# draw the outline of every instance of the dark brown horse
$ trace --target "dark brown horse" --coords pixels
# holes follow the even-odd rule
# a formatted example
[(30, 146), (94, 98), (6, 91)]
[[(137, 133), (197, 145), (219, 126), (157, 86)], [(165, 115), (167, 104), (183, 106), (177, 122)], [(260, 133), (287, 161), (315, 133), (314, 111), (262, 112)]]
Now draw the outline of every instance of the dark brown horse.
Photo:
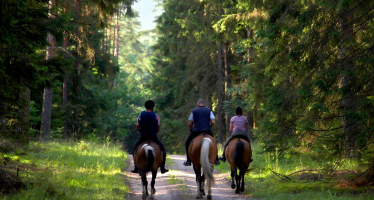
[(146, 199), (149, 195), (147, 187), (148, 183), (147, 181), (146, 174), (148, 172), (152, 172), (151, 190), (151, 194), (150, 198), (153, 199), (154, 195), (156, 192), (155, 188), (154, 188), (156, 176), (157, 176), (157, 171), (161, 164), (163, 160), (163, 158), (162, 153), (160, 148), (155, 142), (149, 141), (148, 142), (144, 142), (138, 145), (138, 146), (134, 155), (135, 156), (134, 160), (134, 164), (137, 166), (143, 185), (143, 194), (141, 198)]
[[(244, 176), (245, 174), (248, 170), (249, 164), (251, 163), (252, 153), (250, 143), (243, 139), (237, 138), (235, 138), (230, 142), (226, 148), (225, 155), (225, 156), (230, 164), (231, 168), (231, 175), (232, 181), (231, 188), (235, 190), (235, 186), (234, 179), (235, 177), (236, 183), (236, 194), (237, 194), (244, 191)], [(237, 169), (239, 169), (239, 176), (237, 173)]]
[[(200, 199), (205, 194), (204, 189), (204, 183), (206, 178), (208, 192), (207, 199), (212, 199), (211, 191), (211, 187), (214, 182), (213, 172), (214, 166), (215, 161), (218, 153), (217, 148), (216, 142), (213, 137), (203, 134), (205, 135), (200, 135), (195, 138), (191, 143), (189, 147), (189, 153), (194, 170), (196, 175), (197, 189), (197, 199)], [(201, 173), (201, 167), (203, 170), (203, 176)]]

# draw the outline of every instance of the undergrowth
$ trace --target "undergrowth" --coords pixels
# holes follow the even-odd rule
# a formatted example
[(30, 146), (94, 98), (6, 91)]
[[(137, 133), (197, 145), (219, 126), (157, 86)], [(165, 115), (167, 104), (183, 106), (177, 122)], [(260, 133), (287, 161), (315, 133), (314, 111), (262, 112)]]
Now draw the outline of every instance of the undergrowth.
[(18, 155), (12, 152), (4, 155), (12, 160), (1, 168), (13, 172), (19, 169), (19, 176), (26, 185), (26, 188), (15, 194), (0, 194), (0, 199), (88, 199), (92, 200), (97, 199), (122, 199), (126, 198), (129, 188), (125, 184), (122, 174), (122, 169), (126, 168), (125, 160), (127, 156), (124, 152), (120, 150), (120, 145), (105, 143), (98, 144), (82, 141), (78, 142), (53, 142), (47, 143), (31, 142), (28, 151), (26, 155)]
[[(269, 153), (263, 153), (263, 145), (254, 143), (252, 144), (253, 160), (248, 169), (252, 169), (249, 173), (245, 175), (245, 183), (246, 187), (244, 193), (256, 198), (267, 199), (293, 200), (294, 199), (337, 199), (341, 200), (348, 199), (374, 199), (374, 187), (354, 187), (346, 180), (351, 180), (364, 170), (359, 168), (359, 161), (333, 159), (325, 160), (319, 160), (309, 152), (303, 152), (299, 154), (295, 154), (291, 155), (287, 154)], [(223, 173), (230, 173), (230, 166), (228, 162), (222, 163), (214, 168)], [(223, 148), (218, 144), (219, 156), (221, 156)], [(228, 174), (227, 176), (231, 181), (231, 176)]]

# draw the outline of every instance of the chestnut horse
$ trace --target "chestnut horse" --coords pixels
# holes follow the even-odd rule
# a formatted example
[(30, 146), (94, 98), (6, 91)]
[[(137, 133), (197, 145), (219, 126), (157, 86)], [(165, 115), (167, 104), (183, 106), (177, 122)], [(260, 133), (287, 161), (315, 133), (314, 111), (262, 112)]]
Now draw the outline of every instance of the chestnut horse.
[[(213, 137), (203, 134), (196, 137), (191, 143), (189, 147), (189, 153), (194, 170), (196, 175), (197, 189), (197, 199), (200, 199), (205, 194), (204, 189), (204, 184), (206, 178), (207, 182), (207, 186), (208, 192), (207, 199), (212, 199), (211, 191), (211, 187), (214, 182), (213, 172), (214, 166), (215, 161), (218, 153), (217, 148), (216, 142)], [(201, 167), (203, 170), (203, 175), (201, 175)]]
[(151, 141), (147, 141), (142, 143), (138, 145), (134, 154), (134, 163), (137, 167), (143, 184), (143, 193), (142, 198), (145, 199), (149, 196), (148, 189), (147, 190), (148, 181), (147, 183), (146, 173), (151, 171), (152, 173), (151, 190), (151, 194), (150, 198), (153, 199), (154, 195), (156, 192), (155, 188), (154, 188), (156, 176), (157, 176), (157, 171), (161, 164), (163, 160), (163, 158), (162, 153), (160, 148), (155, 142)]
[[(247, 171), (249, 171), (248, 168), (252, 160), (252, 153), (250, 143), (243, 139), (237, 138), (235, 138), (227, 145), (225, 153), (225, 156), (231, 167), (231, 176), (232, 180), (231, 189), (235, 189), (234, 177), (235, 177), (236, 183), (236, 194), (237, 194), (244, 191), (244, 176)], [(237, 169), (239, 169), (239, 176), (237, 173)]]

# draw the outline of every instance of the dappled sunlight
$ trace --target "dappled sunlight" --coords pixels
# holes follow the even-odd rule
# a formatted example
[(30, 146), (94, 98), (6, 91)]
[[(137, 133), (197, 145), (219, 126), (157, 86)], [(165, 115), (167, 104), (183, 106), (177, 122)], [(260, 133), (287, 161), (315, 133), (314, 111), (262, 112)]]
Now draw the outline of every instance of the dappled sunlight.
[[(127, 157), (123, 151), (118, 146), (114, 146), (102, 148), (101, 144), (85, 143), (90, 149), (79, 151), (74, 143), (70, 142), (64, 142), (60, 143), (52, 142), (47, 144), (42, 144), (36, 143), (30, 144), (32, 147), (45, 148), (44, 152), (32, 151), (28, 155), (16, 157), (20, 162), (29, 165), (22, 168), (20, 166), (20, 176), (26, 178), (31, 182), (35, 182), (34, 186), (27, 191), (19, 193), (20, 198), (26, 194), (33, 196), (31, 199), (45, 199), (41, 196), (49, 192), (57, 195), (57, 198), (66, 197), (66, 199), (122, 199), (129, 189), (124, 182), (121, 169), (127, 167), (124, 161)], [(22, 171), (27, 170), (27, 174)], [(17, 199), (18, 194), (14, 197)]]

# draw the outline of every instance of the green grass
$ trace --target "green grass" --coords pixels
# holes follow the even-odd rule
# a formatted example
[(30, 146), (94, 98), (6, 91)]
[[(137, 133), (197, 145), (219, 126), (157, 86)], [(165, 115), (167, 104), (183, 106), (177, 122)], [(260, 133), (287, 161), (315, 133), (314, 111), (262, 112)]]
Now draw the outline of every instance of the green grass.
[[(245, 180), (246, 188), (244, 192), (256, 198), (267, 199), (287, 200), (300, 199), (314, 199), (318, 200), (327, 199), (337, 199), (341, 200), (348, 199), (374, 199), (374, 188), (370, 187), (355, 189), (346, 188), (339, 186), (337, 178), (322, 177), (327, 173), (322, 169), (328, 169), (335, 166), (337, 170), (355, 170), (360, 169), (358, 161), (343, 161), (336, 159), (323, 160), (316, 161), (319, 157), (309, 152), (305, 152), (298, 154), (291, 154), (293, 155), (284, 154), (277, 157), (275, 154), (261, 153), (264, 145), (258, 144), (252, 144), (253, 157), (254, 161), (250, 164), (249, 168), (254, 169), (245, 176)], [(320, 170), (321, 177), (318, 181), (300, 180), (299, 174), (288, 176), (294, 181), (288, 181), (282, 180), (269, 170), (270, 169), (277, 173), (287, 175), (295, 171), (311, 169)], [(226, 162), (214, 167), (222, 173), (228, 173), (227, 177), (231, 180), (230, 174), (230, 165)], [(218, 144), (219, 156), (222, 154), (222, 146)], [(346, 176), (353, 176), (349, 174)]]
[(56, 142), (44, 143), (32, 142), (26, 155), (8, 154), (4, 156), (10, 157), (13, 161), (6, 166), (8, 170), (14, 170), (20, 167), (20, 176), (25, 183), (27, 183), (27, 188), (15, 194), (7, 195), (0, 194), (0, 198), (5, 199), (88, 199), (92, 200), (97, 199), (126, 199), (129, 188), (126, 186), (122, 172), (126, 167), (125, 161), (127, 156), (124, 152), (120, 150), (120, 145), (108, 144), (99, 144), (87, 143), (82, 141), (78, 143), (74, 142)]

